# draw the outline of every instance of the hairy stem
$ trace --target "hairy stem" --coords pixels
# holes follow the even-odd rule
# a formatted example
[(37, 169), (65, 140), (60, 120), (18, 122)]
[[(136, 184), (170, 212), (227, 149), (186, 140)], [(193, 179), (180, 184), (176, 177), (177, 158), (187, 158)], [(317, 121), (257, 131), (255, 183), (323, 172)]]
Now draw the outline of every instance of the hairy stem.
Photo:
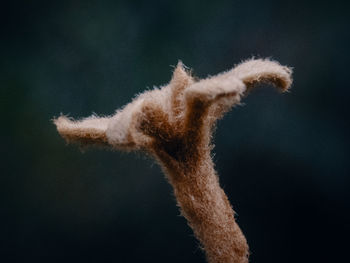
[(169, 166), (169, 159), (165, 163), (161, 161), (164, 171), (168, 177), (174, 189), (174, 193), (182, 214), (187, 220), (189, 225), (193, 230), (196, 237), (198, 238), (204, 249), (209, 263), (244, 263), (248, 262), (249, 249), (245, 238), (235, 220), (233, 210), (228, 199), (220, 185), (210, 156), (207, 153), (207, 158), (203, 159), (194, 166), (193, 163), (183, 163), (177, 164), (175, 168), (173, 165)]

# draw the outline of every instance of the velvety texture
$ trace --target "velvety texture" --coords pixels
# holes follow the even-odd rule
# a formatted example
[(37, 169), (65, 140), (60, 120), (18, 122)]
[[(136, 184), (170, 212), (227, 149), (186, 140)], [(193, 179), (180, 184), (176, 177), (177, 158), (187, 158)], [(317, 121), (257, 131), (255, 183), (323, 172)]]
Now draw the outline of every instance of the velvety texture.
[(275, 86), (285, 92), (292, 84), (291, 69), (273, 61), (259, 59), (245, 61), (230, 70), (209, 78), (201, 80), (195, 80), (180, 61), (176, 67), (172, 79), (168, 85), (144, 93), (138, 96), (130, 103), (113, 115), (104, 117), (92, 116), (81, 120), (75, 121), (64, 116), (54, 120), (60, 134), (69, 142), (79, 142), (82, 146), (91, 145), (103, 145), (122, 150), (142, 150), (153, 156), (161, 166), (169, 181), (173, 187), (176, 198), (182, 214), (186, 219), (204, 248), (208, 261), (212, 263), (248, 262), (249, 249), (245, 238), (235, 220), (233, 210), (223, 190), (221, 189), (211, 156), (211, 151), (213, 147), (211, 143), (212, 132), (216, 121), (233, 106), (239, 103), (243, 95), (256, 84), (266, 82)]

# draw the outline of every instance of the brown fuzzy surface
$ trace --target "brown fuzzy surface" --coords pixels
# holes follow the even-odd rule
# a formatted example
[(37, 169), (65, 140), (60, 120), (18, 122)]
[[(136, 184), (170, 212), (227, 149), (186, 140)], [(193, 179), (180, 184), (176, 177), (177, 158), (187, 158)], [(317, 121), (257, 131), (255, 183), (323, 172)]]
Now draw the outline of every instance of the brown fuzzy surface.
[(73, 141), (84, 145), (93, 144), (109, 145), (116, 149), (127, 150), (142, 150), (152, 155), (161, 166), (173, 188), (176, 199), (183, 215), (204, 249), (209, 263), (248, 263), (249, 250), (246, 240), (235, 220), (234, 212), (224, 192), (220, 186), (211, 156), (212, 145), (211, 140), (213, 129), (217, 120), (234, 105), (240, 102), (241, 97), (250, 89), (257, 84), (264, 82), (274, 85), (282, 91), (286, 91), (292, 83), (290, 68), (283, 66), (273, 61), (259, 59), (246, 61), (228, 71), (206, 79), (195, 81), (180, 61), (174, 72), (173, 77), (169, 84), (161, 88), (146, 92), (140, 95), (113, 116), (101, 118), (94, 116), (78, 121), (71, 120), (65, 117), (60, 117), (54, 121), (60, 134), (69, 142)]

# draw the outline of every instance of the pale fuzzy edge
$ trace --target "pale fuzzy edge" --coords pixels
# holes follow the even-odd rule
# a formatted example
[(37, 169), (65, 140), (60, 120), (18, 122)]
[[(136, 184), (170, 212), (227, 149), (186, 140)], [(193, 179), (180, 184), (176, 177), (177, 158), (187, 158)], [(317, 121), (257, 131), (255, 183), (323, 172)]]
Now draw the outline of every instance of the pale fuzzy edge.
[(110, 117), (99, 117), (95, 115), (79, 120), (75, 120), (66, 116), (62, 115), (59, 117), (53, 119), (53, 122), (56, 126), (57, 130), (62, 137), (69, 143), (78, 143), (82, 145), (97, 144), (103, 145), (108, 143), (106, 132)]
[(283, 92), (289, 90), (291, 86), (293, 81), (292, 77), (293, 69), (290, 67), (281, 65), (279, 62), (267, 59), (250, 59), (240, 63), (231, 70), (232, 74), (233, 74), (247, 84), (263, 82), (272, 82), (278, 88)]

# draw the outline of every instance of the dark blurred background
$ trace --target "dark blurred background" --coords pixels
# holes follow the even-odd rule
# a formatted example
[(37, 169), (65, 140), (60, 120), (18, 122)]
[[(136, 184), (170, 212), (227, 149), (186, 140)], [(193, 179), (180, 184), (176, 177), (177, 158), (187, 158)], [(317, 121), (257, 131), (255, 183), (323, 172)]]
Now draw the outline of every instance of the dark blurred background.
[(215, 138), (215, 160), (221, 183), (238, 215), (238, 222), (247, 238), (251, 249), (251, 262), (344, 262), (348, 257), (350, 216), (349, 171), (349, 124), (347, 110), (349, 95), (349, 8), (341, 2), (251, 1), (143, 1), (13, 1), (1, 5), (0, 26), (1, 148), (1, 177), (0, 262), (55, 262), (205, 262), (205, 258), (184, 218), (180, 217), (171, 189), (157, 165), (140, 154), (115, 152), (91, 149), (83, 153), (77, 147), (66, 144), (56, 131), (50, 119), (63, 113), (75, 117), (84, 117), (93, 113), (110, 114), (146, 88), (167, 83), (179, 58), (200, 77), (218, 73), (232, 67), (243, 59), (254, 57), (269, 57), (294, 68), (294, 83), (290, 93), (281, 95), (270, 87), (262, 86), (244, 100), (245, 105), (235, 108), (219, 123)]

